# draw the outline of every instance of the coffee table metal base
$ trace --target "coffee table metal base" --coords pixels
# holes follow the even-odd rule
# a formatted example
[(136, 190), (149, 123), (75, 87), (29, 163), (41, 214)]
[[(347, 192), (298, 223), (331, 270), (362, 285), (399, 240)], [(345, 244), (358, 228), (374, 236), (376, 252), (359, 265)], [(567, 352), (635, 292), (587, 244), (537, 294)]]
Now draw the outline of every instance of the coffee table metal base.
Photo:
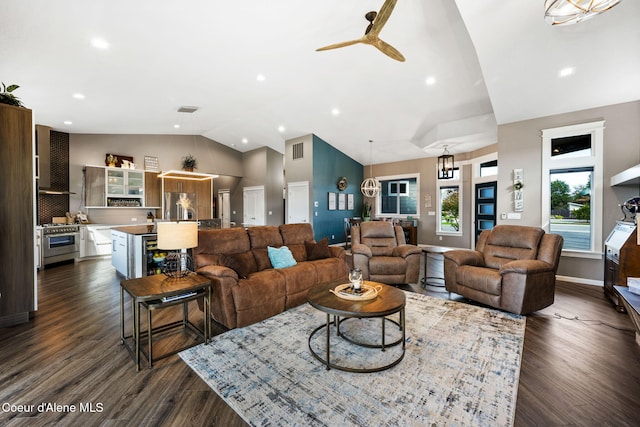
[[(357, 317), (347, 317), (341, 318), (336, 315), (332, 322), (330, 314), (326, 314), (326, 323), (319, 326), (311, 332), (308, 341), (309, 350), (314, 357), (325, 365), (328, 371), (332, 368), (344, 371), (356, 373), (368, 373), (379, 372), (393, 367), (400, 363), (404, 357), (405, 351), (405, 313), (403, 307), (399, 312), (399, 321), (392, 320), (387, 317), (381, 317), (381, 343), (367, 343), (358, 341), (345, 335), (340, 329), (340, 325), (344, 322), (351, 319), (357, 319)], [(398, 357), (389, 363), (385, 365), (373, 368), (355, 368), (341, 365), (331, 362), (331, 327), (332, 323), (336, 328), (336, 336), (357, 346), (369, 348), (377, 348), (384, 352), (388, 348), (401, 345), (401, 351)], [(326, 333), (326, 349), (324, 358), (313, 349), (312, 342), (317, 333), (324, 329)], [(399, 339), (390, 343), (386, 343), (386, 322), (389, 322), (398, 327), (402, 333)]]

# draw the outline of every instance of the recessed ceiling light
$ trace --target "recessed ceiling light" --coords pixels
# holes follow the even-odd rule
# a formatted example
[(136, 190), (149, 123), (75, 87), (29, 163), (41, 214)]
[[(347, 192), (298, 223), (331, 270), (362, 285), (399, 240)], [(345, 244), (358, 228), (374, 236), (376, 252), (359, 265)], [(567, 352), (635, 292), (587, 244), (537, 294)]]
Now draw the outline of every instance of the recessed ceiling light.
[(262, 74), (258, 74), (256, 78), (257, 81), (261, 82), (265, 81), (266, 77)]
[(282, 126), (278, 126), (278, 130), (279, 132), (283, 132), (285, 131), (285, 127), (281, 125)]
[(430, 85), (434, 85), (436, 82), (436, 81), (435, 77), (431, 76), (431, 77), (426, 78), (425, 83), (430, 86)]
[(558, 77), (567, 77), (572, 75), (575, 74), (575, 67), (568, 67), (561, 69), (558, 73)]
[(78, 99), (85, 99), (85, 95), (80, 93), (74, 93), (72, 96), (73, 98)]
[(332, 114), (336, 116), (340, 114), (340, 112), (338, 108), (333, 108), (331, 112)]
[(91, 44), (94, 47), (100, 49), (108, 49), (109, 47), (109, 43), (102, 39), (96, 38), (94, 39), (92, 39)]
[(173, 127), (177, 129), (181, 127), (180, 124), (175, 124)]
[(72, 125), (72, 121), (68, 121), (69, 120), (62, 122), (66, 125)]
[(247, 144), (248, 143), (248, 139), (247, 138), (243, 138), (242, 141), (243, 144)]

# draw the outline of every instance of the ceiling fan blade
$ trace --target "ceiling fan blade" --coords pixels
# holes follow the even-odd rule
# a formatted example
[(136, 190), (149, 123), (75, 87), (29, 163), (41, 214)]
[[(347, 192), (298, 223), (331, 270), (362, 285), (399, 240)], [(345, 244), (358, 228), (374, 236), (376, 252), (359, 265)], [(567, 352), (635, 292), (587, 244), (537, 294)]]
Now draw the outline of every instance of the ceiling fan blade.
[(388, 20), (398, 0), (386, 0), (377, 15), (369, 32), (369, 34), (373, 35), (377, 35), (382, 29)]
[(319, 48), (316, 49), (316, 51), (321, 51), (339, 48), (349, 46), (360, 43), (364, 43), (364, 39), (355, 39), (357, 40), (353, 40), (334, 44), (326, 46)]
[(371, 43), (382, 52), (393, 59), (401, 62), (405, 62), (405, 57), (395, 48), (389, 44), (378, 38), (375, 43)]

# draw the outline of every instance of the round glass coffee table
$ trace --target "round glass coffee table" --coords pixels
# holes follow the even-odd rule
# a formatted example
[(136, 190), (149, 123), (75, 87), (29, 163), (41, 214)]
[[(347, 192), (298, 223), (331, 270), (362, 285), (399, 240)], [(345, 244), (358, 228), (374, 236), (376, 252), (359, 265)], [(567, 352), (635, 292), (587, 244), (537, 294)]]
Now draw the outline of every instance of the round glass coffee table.
[[(309, 348), (313, 356), (325, 365), (327, 370), (333, 368), (344, 371), (361, 373), (378, 372), (395, 366), (403, 359), (405, 352), (405, 295), (403, 291), (394, 287), (375, 282), (364, 281), (366, 285), (382, 288), (375, 299), (361, 301), (340, 298), (329, 291), (342, 283), (336, 282), (321, 284), (311, 289), (307, 295), (307, 299), (310, 305), (326, 314), (326, 323), (319, 326), (312, 331), (308, 339)], [(336, 332), (335, 340), (343, 340), (351, 345), (375, 349), (379, 349), (384, 353), (389, 347), (401, 346), (398, 355), (380, 366), (368, 367), (353, 367), (331, 362), (331, 336), (332, 324)], [(370, 319), (374, 318), (380, 319), (381, 338), (367, 342), (345, 334), (343, 330), (345, 325), (353, 319)], [(326, 336), (326, 347), (323, 355), (313, 348), (312, 342), (317, 334), (324, 329)], [(400, 338), (387, 342), (386, 326), (387, 322), (398, 327), (402, 333)], [(388, 316), (399, 314), (399, 321), (391, 320)]]

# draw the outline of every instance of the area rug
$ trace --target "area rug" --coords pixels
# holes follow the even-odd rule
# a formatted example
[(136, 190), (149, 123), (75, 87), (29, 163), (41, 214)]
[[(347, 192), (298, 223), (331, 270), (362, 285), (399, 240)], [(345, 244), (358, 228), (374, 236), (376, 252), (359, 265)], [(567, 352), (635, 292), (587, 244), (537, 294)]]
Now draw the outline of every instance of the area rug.
[[(248, 423), (255, 426), (422, 426), (426, 425), (485, 426), (513, 426), (525, 325), (525, 317), (407, 292), (405, 357), (396, 367), (377, 373), (351, 373), (333, 369), (329, 370), (310, 354), (308, 340), (310, 333), (326, 320), (326, 315), (305, 304), (254, 325), (229, 331), (213, 338), (211, 343), (197, 346), (180, 353), (180, 357), (226, 402)], [(398, 357), (401, 345), (382, 351), (338, 344), (333, 331), (331, 362), (362, 364), (384, 363), (384, 358)], [(374, 325), (359, 319), (349, 319), (342, 324), (348, 334), (370, 329), (380, 336), (380, 324)], [(323, 332), (310, 343), (322, 353), (326, 338)], [(387, 322), (386, 330), (390, 340), (400, 337), (398, 328)]]

